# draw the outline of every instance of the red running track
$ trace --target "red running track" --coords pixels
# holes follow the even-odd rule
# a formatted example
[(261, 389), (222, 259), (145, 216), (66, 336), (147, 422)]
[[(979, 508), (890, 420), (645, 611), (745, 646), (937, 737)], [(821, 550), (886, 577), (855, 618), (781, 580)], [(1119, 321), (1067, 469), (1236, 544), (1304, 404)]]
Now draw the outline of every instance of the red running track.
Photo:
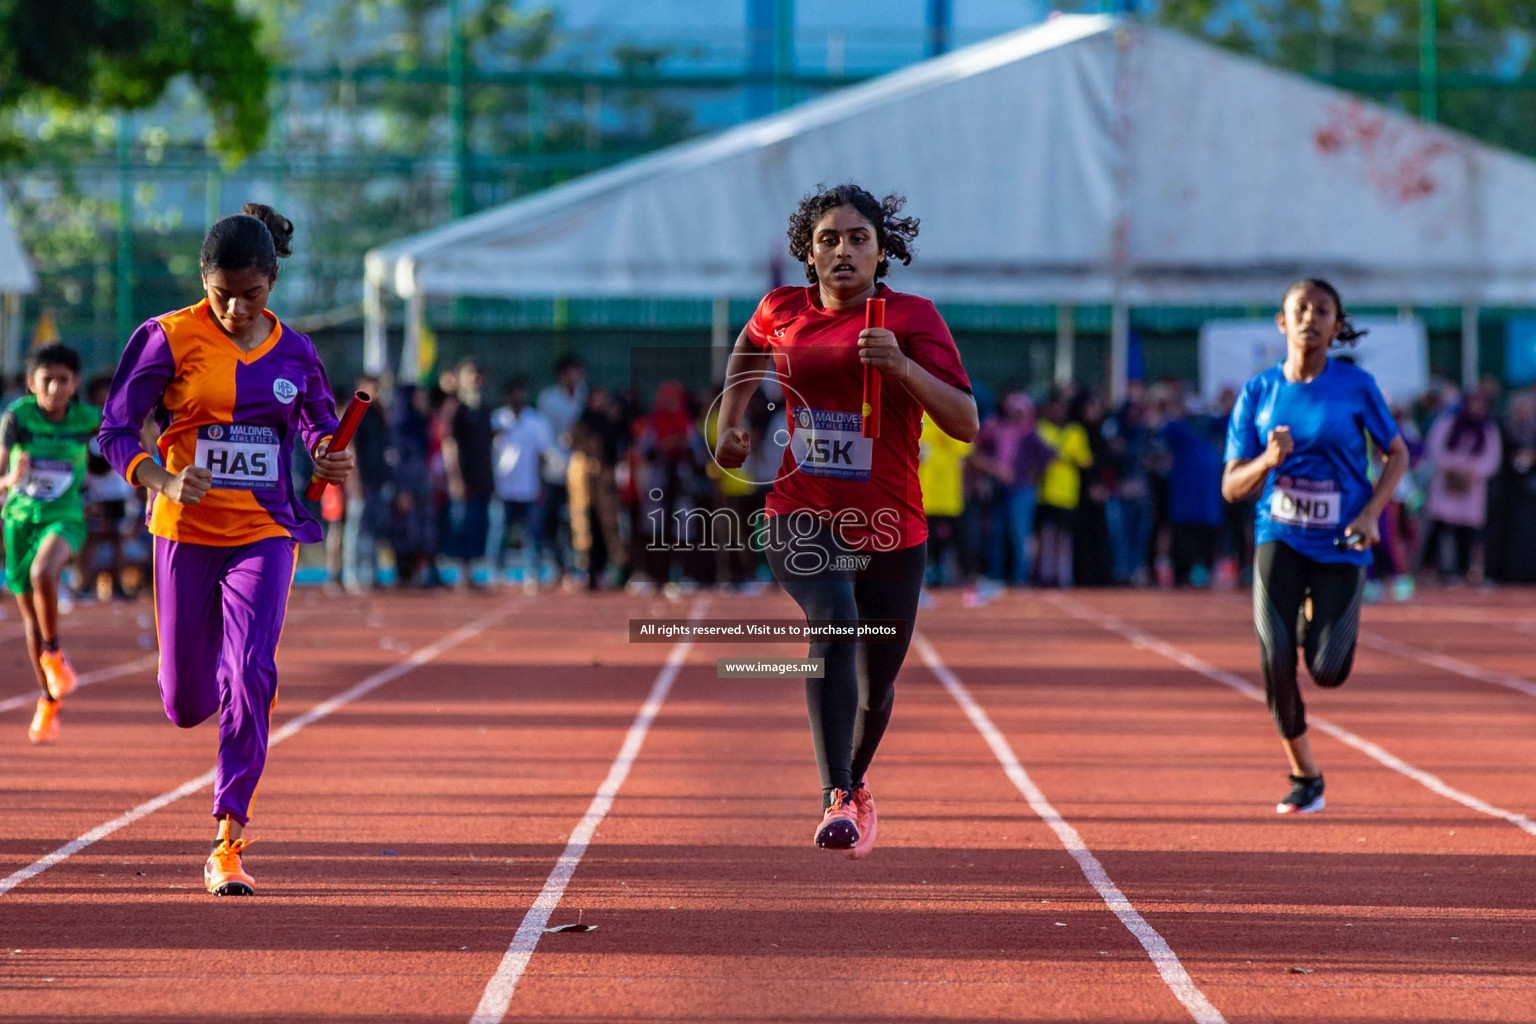
[[(634, 597), (383, 597), (353, 602), (341, 625), (320, 625), (318, 594), (299, 593), (280, 655), (283, 684), (275, 724), (305, 723), (273, 749), (250, 829), (257, 898), (217, 900), (201, 891), (200, 868), (212, 829), (207, 788), (156, 808), (0, 893), (0, 1021), (468, 1022), (499, 985), (507, 1020), (601, 1022), (1265, 1021), (1352, 1022), (1536, 1021), (1536, 834), (1427, 787), (1423, 779), (1517, 820), (1536, 814), (1536, 600), (1522, 591), (1433, 591), (1408, 604), (1369, 607), (1354, 677), (1339, 691), (1306, 690), (1310, 713), (1367, 749), (1314, 729), (1314, 747), (1328, 777), (1328, 811), (1299, 821), (1275, 816), (1285, 765), (1264, 707), (1229, 684), (1258, 684), (1256, 645), (1242, 594), (1022, 591), (975, 610), (946, 593), (919, 620), (933, 667), (914, 649), (899, 685), (895, 718), (870, 779), (881, 806), (880, 844), (859, 864), (810, 847), (818, 794), (799, 682), (716, 679), (716, 657), (802, 654), (795, 646), (694, 645), (671, 675), (675, 645), (627, 643), (629, 617), (683, 617), (691, 605)], [(76, 669), (101, 678), (70, 699), (58, 746), (33, 749), (24, 738), (28, 707), (0, 715), (0, 877), (17, 875), (80, 836), (202, 775), (213, 764), (214, 726), (181, 732), (163, 719), (143, 644), (148, 605), (83, 608), (65, 621)], [(549, 921), (596, 924), (591, 932), (543, 934), (492, 984), (540, 890), (559, 893)], [(710, 618), (792, 616), (785, 598), (709, 597)], [(28, 692), (21, 650), (0, 625), (0, 660), (15, 696)], [(642, 737), (637, 713), (670, 682)], [(592, 804), (607, 779), (612, 807)]]

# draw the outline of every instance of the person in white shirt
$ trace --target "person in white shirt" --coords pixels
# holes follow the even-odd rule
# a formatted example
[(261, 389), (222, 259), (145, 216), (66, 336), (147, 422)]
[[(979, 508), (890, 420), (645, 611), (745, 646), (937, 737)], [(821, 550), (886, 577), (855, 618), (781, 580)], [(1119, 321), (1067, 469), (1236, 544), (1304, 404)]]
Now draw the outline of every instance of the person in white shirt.
[(555, 444), (544, 460), (543, 475), (545, 490), (544, 515), (544, 542), (554, 552), (556, 571), (562, 575), (575, 566), (569, 521), (567, 476), (572, 444), (572, 431), (584, 411), (588, 396), (584, 365), (578, 356), (566, 353), (555, 364), (556, 382), (540, 392), (536, 406), (550, 428)]
[(527, 382), (519, 378), (508, 382), (504, 390), (505, 404), (493, 412), (493, 471), (499, 516), (493, 516), (493, 550), (498, 577), (503, 567), (505, 534), (519, 526), (523, 535), (523, 586), (528, 593), (537, 592), (540, 571), (545, 493), (543, 466), (557, 446), (553, 432), (546, 418), (527, 404)]
[[(88, 534), (78, 556), (80, 598), (87, 601), (96, 600), (100, 551), (104, 546), (110, 554), (111, 596), (119, 600), (130, 599), (122, 581), (126, 564), (126, 539), (131, 532), (129, 507), (136, 499), (135, 489), (121, 476), (113, 471), (101, 453), (98, 442), (93, 437), (88, 446), (86, 472), (81, 492), (86, 512)], [(111, 381), (109, 375), (94, 378), (87, 387), (88, 402), (100, 406), (105, 400)]]

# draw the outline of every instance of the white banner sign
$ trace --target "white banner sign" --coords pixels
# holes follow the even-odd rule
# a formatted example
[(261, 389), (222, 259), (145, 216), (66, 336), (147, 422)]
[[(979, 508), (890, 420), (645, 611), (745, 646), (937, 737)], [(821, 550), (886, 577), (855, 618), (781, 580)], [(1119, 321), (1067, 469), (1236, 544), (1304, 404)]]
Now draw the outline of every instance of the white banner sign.
[[(1370, 331), (1353, 346), (1336, 346), (1332, 355), (1350, 358), (1373, 375), (1390, 403), (1411, 400), (1429, 387), (1427, 334), (1421, 321), (1414, 319), (1376, 318), (1351, 318), (1356, 327)], [(1214, 400), (1224, 387), (1240, 388), (1251, 377), (1285, 359), (1286, 340), (1273, 319), (1215, 320), (1203, 323), (1199, 341), (1200, 394), (1207, 400)]]

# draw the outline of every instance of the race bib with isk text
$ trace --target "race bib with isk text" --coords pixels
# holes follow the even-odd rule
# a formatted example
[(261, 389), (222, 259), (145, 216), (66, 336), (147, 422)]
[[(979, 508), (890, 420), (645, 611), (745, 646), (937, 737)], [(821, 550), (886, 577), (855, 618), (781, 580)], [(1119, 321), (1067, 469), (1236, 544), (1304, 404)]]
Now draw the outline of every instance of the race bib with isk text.
[(53, 501), (69, 490), (75, 479), (75, 467), (72, 462), (62, 460), (32, 459), (25, 483), (21, 489), (27, 496), (37, 501)]
[(278, 433), (270, 427), (239, 424), (215, 424), (199, 428), (195, 457), (196, 464), (212, 471), (212, 488), (252, 490), (272, 489), (278, 486), (281, 445)]
[(790, 444), (793, 456), (800, 470), (810, 475), (853, 480), (868, 480), (870, 476), (874, 439), (861, 437), (862, 418), (859, 413), (821, 410), (802, 407), (794, 410), (794, 429)]
[(1306, 528), (1337, 528), (1340, 524), (1341, 493), (1337, 481), (1315, 480), (1282, 476), (1275, 479), (1270, 502), (1270, 515), (1273, 522)]

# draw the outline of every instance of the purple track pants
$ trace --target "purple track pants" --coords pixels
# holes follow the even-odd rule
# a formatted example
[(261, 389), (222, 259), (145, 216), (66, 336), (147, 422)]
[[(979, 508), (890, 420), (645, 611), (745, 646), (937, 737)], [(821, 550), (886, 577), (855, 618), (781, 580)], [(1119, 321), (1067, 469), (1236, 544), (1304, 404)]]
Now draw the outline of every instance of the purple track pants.
[(191, 728), (219, 712), (219, 748), (214, 789), (214, 817), (228, 815), (242, 825), (247, 824), (250, 804), (265, 763), (271, 711), (277, 692), (275, 658), (295, 566), (297, 544), (289, 538), (271, 538), (240, 546), (224, 547), (179, 542), (153, 537), (155, 600), (160, 652), (159, 685), (166, 714), (178, 727)]

